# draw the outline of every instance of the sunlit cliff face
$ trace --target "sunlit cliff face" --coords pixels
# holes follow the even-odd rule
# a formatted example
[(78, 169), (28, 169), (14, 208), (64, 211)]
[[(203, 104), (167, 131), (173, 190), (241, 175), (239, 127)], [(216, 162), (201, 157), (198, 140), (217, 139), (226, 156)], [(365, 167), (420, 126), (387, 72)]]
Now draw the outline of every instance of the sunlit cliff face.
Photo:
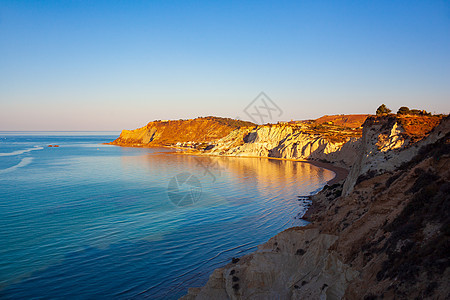
[(174, 145), (181, 142), (182, 143), (192, 142), (199, 143), (207, 143), (221, 138), (227, 135), (236, 128), (243, 126), (252, 126), (252, 123), (243, 121), (216, 117), (204, 117), (195, 119), (183, 120), (161, 120), (150, 122), (146, 126), (133, 130), (123, 130), (120, 136), (111, 144), (126, 146), (157, 146)]

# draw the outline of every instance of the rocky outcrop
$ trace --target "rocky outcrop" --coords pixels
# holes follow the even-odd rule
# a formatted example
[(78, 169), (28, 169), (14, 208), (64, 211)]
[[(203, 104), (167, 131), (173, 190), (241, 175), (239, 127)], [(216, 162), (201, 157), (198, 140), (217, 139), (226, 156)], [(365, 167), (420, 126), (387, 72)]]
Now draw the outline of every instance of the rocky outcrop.
[[(418, 154), (419, 150), (427, 145), (435, 142), (446, 134), (450, 128), (450, 123), (446, 120), (435, 127), (430, 127), (428, 132), (419, 140), (409, 132), (405, 131), (402, 125), (402, 119), (395, 116), (385, 116), (383, 117), (369, 117), (365, 122), (363, 126), (363, 134), (357, 150), (358, 153), (353, 163), (348, 177), (344, 186), (344, 194), (347, 195), (351, 192), (355, 184), (362, 179), (372, 177), (377, 174), (394, 170)], [(424, 126), (428, 126), (430, 122), (430, 118), (426, 117), (418, 118)]]
[(324, 233), (339, 236), (329, 250), (338, 253), (339, 259), (359, 272), (359, 276), (349, 283), (343, 299), (448, 299), (450, 295), (448, 280), (450, 273), (450, 255), (448, 251), (450, 244), (450, 214), (449, 210), (450, 200), (450, 134), (448, 129), (443, 137), (422, 147), (418, 154), (394, 170), (377, 174), (370, 178), (362, 178), (348, 195), (336, 198), (328, 188), (313, 198), (313, 207), (305, 216)]
[(252, 156), (271, 157), (289, 159), (305, 159), (329, 162), (352, 170), (343, 192), (348, 194), (360, 176), (366, 174), (372, 175), (381, 172), (393, 170), (415, 155), (420, 147), (433, 142), (442, 137), (442, 133), (448, 129), (445, 122), (437, 129), (433, 130), (440, 122), (440, 117), (410, 117), (390, 115), (380, 117), (372, 116), (366, 117), (361, 140), (359, 130), (355, 128), (348, 128), (335, 125), (311, 123), (275, 124), (241, 128), (233, 131), (228, 135), (217, 141), (205, 153), (214, 155), (233, 156)]
[(212, 117), (200, 118), (189, 120), (158, 121), (150, 122), (144, 127), (133, 130), (123, 130), (119, 138), (109, 144), (115, 145), (140, 147), (155, 146), (171, 146), (195, 148), (208, 155), (237, 156), (247, 156), (270, 157), (288, 159), (305, 159), (329, 162), (348, 169), (353, 163), (357, 153), (361, 133), (360, 124), (368, 115), (340, 115), (338, 116), (325, 116), (317, 120), (262, 125), (257, 126), (252, 123), (229, 119)]
[(309, 159), (327, 161), (331, 161), (335, 164), (347, 168), (352, 165), (358, 148), (358, 140), (359, 134), (357, 130), (349, 129), (344, 130), (343, 128), (336, 126), (322, 126), (319, 130), (315, 130), (313, 126), (306, 124), (273, 124), (259, 126), (252, 128), (240, 128), (214, 143), (214, 148), (206, 152), (207, 154), (229, 156), (252, 156), (269, 157), (289, 159)]
[(285, 231), (272, 238), (255, 252), (214, 271), (205, 287), (201, 289), (190, 289), (189, 294), (181, 299), (314, 299), (329, 298), (340, 299), (344, 294), (348, 285), (359, 273), (339, 260), (335, 252), (329, 250), (330, 246), (336, 241), (337, 235), (320, 234), (317, 228), (306, 229), (302, 228), (293, 228)]
[(176, 146), (176, 143), (200, 146), (205, 146), (209, 143), (227, 135), (232, 131), (243, 126), (253, 126), (253, 123), (226, 118), (212, 117), (199, 118), (184, 120), (161, 120), (150, 122), (144, 127), (133, 130), (123, 130), (118, 138), (109, 144), (123, 146), (145, 147), (150, 146)]
[(440, 119), (440, 124), (418, 140), (410, 136), (397, 117), (386, 116), (375, 118), (369, 118), (364, 125), (363, 137), (360, 141), (358, 157), (350, 178), (343, 184), (325, 187), (323, 191), (313, 197), (313, 205), (306, 215), (311, 224), (303, 228), (292, 228), (280, 233), (259, 247), (257, 251), (232, 262), (214, 272), (204, 287), (191, 289), (183, 299), (450, 299), (448, 280), (450, 273), (450, 170), (450, 118)]

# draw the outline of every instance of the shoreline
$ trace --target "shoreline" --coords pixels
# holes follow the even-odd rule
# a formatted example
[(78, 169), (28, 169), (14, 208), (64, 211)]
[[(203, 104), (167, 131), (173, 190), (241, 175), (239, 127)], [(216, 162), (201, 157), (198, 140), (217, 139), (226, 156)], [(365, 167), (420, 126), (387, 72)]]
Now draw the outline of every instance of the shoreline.
[(303, 162), (312, 164), (312, 165), (329, 170), (335, 173), (335, 177), (327, 182), (328, 185), (332, 185), (340, 182), (346, 179), (350, 171), (346, 169), (341, 167), (336, 166), (331, 163), (322, 162), (318, 161), (310, 160), (304, 160)]
[[(313, 194), (309, 196), (311, 203), (310, 207), (307, 207), (301, 219), (309, 222), (309, 224), (298, 227), (297, 225), (278, 232), (262, 245), (270, 242), (270, 241), (278, 236), (282, 233), (290, 230), (294, 230), (300, 228), (304, 231), (311, 224), (312, 220), (308, 219), (311, 215), (317, 212), (318, 207), (317, 207), (313, 197), (321, 193), (326, 185), (330, 186), (343, 181), (347, 178), (350, 170), (334, 165), (330, 162), (326, 162), (303, 159), (293, 159), (258, 156), (234, 156), (224, 155), (208, 154), (195, 149), (188, 149), (180, 147), (160, 146), (130, 146), (134, 148), (168, 148), (174, 151), (165, 152), (168, 154), (188, 155), (208, 157), (246, 158), (258, 158), (278, 160), (293, 161), (301, 163), (307, 163), (319, 168), (323, 168), (332, 172), (335, 174), (333, 178), (327, 181), (325, 186), (318, 190)], [(228, 264), (216, 267), (209, 275), (208, 280), (202, 286), (204, 287), (209, 281), (211, 277), (217, 269), (224, 268)], [(186, 293), (178, 299), (188, 299), (189, 291), (191, 289), (199, 289), (202, 287), (189, 287), (187, 293)], [(255, 250), (244, 256), (255, 254), (256, 250)], [(114, 145), (114, 146), (129, 147), (129, 146)], [(240, 257), (237, 261), (239, 261)]]
[[(175, 154), (190, 155), (200, 156), (221, 157), (244, 158), (261, 158), (279, 160), (294, 161), (299, 162), (308, 163), (317, 167), (326, 169), (333, 172), (335, 175), (331, 180), (327, 181), (327, 185), (332, 185), (340, 182), (346, 179), (350, 171), (342, 167), (338, 167), (331, 162), (323, 162), (314, 160), (302, 159), (295, 159), (281, 158), (261, 156), (237, 156), (221, 155), (204, 153), (199, 151), (199, 150), (173, 146), (166, 146), (162, 145), (158, 146), (151, 146), (139, 144), (122, 145), (107, 143), (103, 143), (103, 144), (122, 147), (141, 148), (167, 148), (175, 150), (169, 153)], [(180, 150), (182, 151), (175, 151)]]
[[(292, 161), (306, 163), (313, 165), (320, 168), (326, 169), (333, 172), (335, 175), (333, 178), (327, 181), (327, 185), (332, 185), (342, 181), (346, 179), (350, 171), (345, 168), (333, 165), (331, 162), (323, 162), (314, 160), (300, 159), (295, 159), (281, 158), (262, 156), (239, 156), (219, 155), (203, 153), (198, 151), (190, 152), (171, 152), (177, 154), (187, 155), (206, 156), (218, 157), (241, 158), (260, 158), (277, 160)], [(179, 147), (174, 149), (180, 149)]]

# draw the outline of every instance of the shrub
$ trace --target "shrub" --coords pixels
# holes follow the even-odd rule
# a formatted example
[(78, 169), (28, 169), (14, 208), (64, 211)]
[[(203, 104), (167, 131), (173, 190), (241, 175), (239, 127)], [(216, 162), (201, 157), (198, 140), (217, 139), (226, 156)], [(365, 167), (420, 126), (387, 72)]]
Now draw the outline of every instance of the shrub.
[(376, 111), (376, 115), (383, 115), (388, 114), (392, 111), (384, 104), (380, 105)]
[(407, 107), (403, 106), (399, 108), (397, 112), (397, 114), (402, 115), (410, 114), (410, 109)]

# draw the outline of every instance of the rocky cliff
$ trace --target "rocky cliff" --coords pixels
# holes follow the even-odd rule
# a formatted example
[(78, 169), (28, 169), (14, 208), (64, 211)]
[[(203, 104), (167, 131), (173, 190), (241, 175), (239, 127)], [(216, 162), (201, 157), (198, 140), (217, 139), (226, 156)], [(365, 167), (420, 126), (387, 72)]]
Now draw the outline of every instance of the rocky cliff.
[(450, 299), (450, 287), (448, 283), (450, 276), (450, 170), (449, 166), (450, 148), (450, 121), (448, 117), (441, 119), (404, 119), (393, 116), (369, 118), (365, 123), (362, 137), (356, 151), (356, 161), (345, 183), (327, 187), (313, 198), (313, 205), (306, 215), (311, 224), (302, 228), (291, 228), (277, 235), (259, 247), (257, 251), (214, 271), (204, 288), (191, 288), (184, 299)]
[(353, 163), (359, 143), (358, 139), (361, 134), (361, 130), (357, 128), (351, 128), (330, 124), (322, 124), (313, 122), (309, 124), (305, 123), (295, 123), (271, 124), (254, 127), (246, 127), (235, 130), (223, 138), (213, 143), (213, 148), (207, 151), (206, 154), (229, 156), (258, 156), (291, 159), (309, 159), (325, 161), (331, 161), (340, 166), (349, 167)]
[(209, 117), (190, 120), (158, 121), (150, 122), (144, 127), (133, 130), (123, 130), (119, 138), (112, 142), (113, 145), (141, 147), (152, 146), (174, 146), (192, 148), (202, 151), (208, 155), (235, 156), (253, 156), (292, 159), (306, 159), (332, 162), (336, 165), (347, 168), (353, 164), (359, 144), (359, 139), (362, 132), (360, 125), (369, 116), (365, 115), (339, 115), (337, 116), (325, 116), (316, 120), (271, 124), (257, 126), (248, 122), (222, 118)]
[(254, 126), (253, 123), (226, 118), (212, 117), (204, 117), (200, 118), (183, 120), (159, 120), (150, 122), (144, 127), (133, 130), (123, 130), (118, 138), (109, 144), (124, 146), (144, 147), (149, 146), (177, 146), (204, 147), (209, 143), (227, 135), (232, 131), (243, 126)]
[(357, 155), (352, 165), (350, 173), (344, 185), (344, 194), (349, 194), (358, 180), (372, 177), (377, 174), (394, 170), (404, 163), (408, 161), (418, 153), (421, 148), (443, 137), (448, 131), (450, 126), (448, 122), (444, 122), (440, 123), (441, 118), (424, 116), (419, 117), (390, 115), (382, 117), (369, 117), (365, 122), (363, 126), (363, 136), (358, 144)]

